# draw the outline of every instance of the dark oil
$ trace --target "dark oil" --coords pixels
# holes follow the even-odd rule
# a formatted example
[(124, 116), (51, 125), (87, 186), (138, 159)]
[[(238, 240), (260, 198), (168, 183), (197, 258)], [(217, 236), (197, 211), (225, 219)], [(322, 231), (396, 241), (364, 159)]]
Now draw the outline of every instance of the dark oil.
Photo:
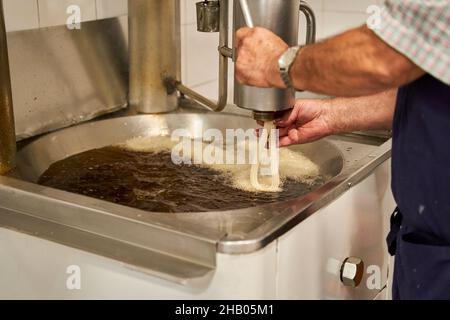
[(279, 193), (249, 192), (234, 188), (227, 174), (202, 167), (193, 165), (174, 165), (169, 151), (155, 153), (130, 151), (119, 147), (111, 146), (81, 153), (55, 163), (40, 177), (38, 183), (42, 185), (119, 204), (154, 212), (165, 212), (170, 213), (220, 211), (252, 207), (282, 201), (289, 200), (309, 192), (320, 184), (303, 183), (288, 179), (283, 186), (284, 191)]

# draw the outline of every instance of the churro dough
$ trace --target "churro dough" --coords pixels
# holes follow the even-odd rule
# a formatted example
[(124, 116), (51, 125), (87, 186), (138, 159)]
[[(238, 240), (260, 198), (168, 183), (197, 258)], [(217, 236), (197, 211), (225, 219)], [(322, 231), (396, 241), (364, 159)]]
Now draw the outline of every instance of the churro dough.
[[(207, 148), (214, 153), (219, 154), (223, 156), (223, 163), (217, 164), (208, 164), (201, 161), (202, 155), (197, 152), (192, 152), (186, 156), (193, 164), (221, 172), (229, 177), (229, 180), (233, 187), (244, 191), (253, 192), (278, 192), (283, 190), (283, 184), (285, 180), (289, 178), (304, 183), (314, 183), (316, 179), (320, 174), (319, 167), (299, 151), (288, 148), (281, 148), (279, 151), (279, 168), (271, 168), (271, 175), (260, 175), (258, 180), (260, 185), (260, 189), (252, 183), (251, 176), (255, 170), (249, 161), (244, 164), (226, 164), (226, 148), (234, 148), (235, 160), (238, 153), (242, 152), (246, 154), (246, 159), (250, 160), (250, 146), (257, 140), (246, 140), (246, 141), (229, 145), (225, 141), (201, 142), (203, 151)], [(119, 146), (132, 151), (146, 152), (171, 151), (180, 141), (172, 141), (170, 137), (164, 136), (158, 136), (156, 137), (138, 137), (130, 140)], [(266, 129), (272, 129), (272, 124), (269, 124)], [(192, 140), (192, 147), (194, 144), (194, 140)]]
[(259, 148), (265, 148), (266, 143), (268, 144), (268, 148), (267, 152), (270, 158), (269, 161), (270, 173), (269, 175), (271, 180), (270, 184), (265, 184), (260, 182), (260, 168), (262, 167), (261, 158), (260, 156), (257, 157), (257, 161), (251, 165), (250, 176), (250, 180), (252, 185), (256, 190), (266, 192), (278, 192), (282, 191), (281, 187), (281, 183), (279, 169), (279, 164), (278, 157), (275, 153), (278, 151), (277, 148), (276, 135), (274, 138), (273, 134), (276, 130), (274, 123), (269, 121), (265, 123), (264, 127), (263, 132), (259, 140)]

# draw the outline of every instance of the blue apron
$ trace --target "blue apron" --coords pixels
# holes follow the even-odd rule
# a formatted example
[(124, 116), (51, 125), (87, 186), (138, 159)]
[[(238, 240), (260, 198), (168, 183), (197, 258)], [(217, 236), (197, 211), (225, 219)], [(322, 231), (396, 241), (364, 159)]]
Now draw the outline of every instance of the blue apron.
[(450, 299), (450, 87), (429, 75), (427, 75), (399, 89), (397, 105), (394, 119), (392, 168), (392, 189), (398, 208), (391, 218), (391, 231), (387, 240), (390, 254), (396, 255), (395, 261), (393, 293), (393, 299)]

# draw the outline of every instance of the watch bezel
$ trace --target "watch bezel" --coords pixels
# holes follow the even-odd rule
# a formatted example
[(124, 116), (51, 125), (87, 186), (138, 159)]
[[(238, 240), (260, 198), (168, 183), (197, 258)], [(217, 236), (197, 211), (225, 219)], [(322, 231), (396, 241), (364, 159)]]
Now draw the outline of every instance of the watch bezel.
[(301, 48), (301, 46), (295, 46), (287, 49), (279, 59), (278, 63), (279, 65), (279, 70), (281, 74), (281, 77), (284, 83), (288, 89), (293, 89), (293, 87), (292, 80), (289, 74), (292, 66)]

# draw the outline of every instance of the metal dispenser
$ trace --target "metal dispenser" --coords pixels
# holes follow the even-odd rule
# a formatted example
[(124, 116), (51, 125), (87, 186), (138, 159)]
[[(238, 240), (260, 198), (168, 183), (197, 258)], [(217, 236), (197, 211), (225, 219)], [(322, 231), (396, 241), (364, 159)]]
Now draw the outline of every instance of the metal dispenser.
[[(270, 30), (279, 36), (290, 46), (298, 45), (299, 16), (299, 8), (304, 12), (308, 20), (308, 29), (307, 42), (314, 42), (315, 38), (315, 21), (313, 12), (305, 2), (296, 0), (250, 0), (246, 1), (234, 1), (234, 33), (239, 29), (248, 25), (248, 20), (244, 14), (247, 11), (251, 15), (254, 26), (263, 27)], [(243, 85), (235, 80), (234, 91), (234, 101), (236, 105), (242, 108), (252, 110), (256, 118), (263, 120), (270, 120), (279, 112), (292, 108), (295, 102), (295, 93), (290, 90), (283, 90), (274, 88), (264, 89)], [(243, 11), (241, 7), (246, 2), (249, 8)]]
[[(316, 25), (314, 13), (310, 6), (305, 1), (295, 0), (234, 0), (233, 7), (233, 15), (234, 19), (233, 34), (242, 27), (247, 26), (251, 27), (256, 26), (267, 28), (279, 36), (290, 46), (298, 45), (299, 11), (306, 15), (307, 27), (306, 43), (311, 43), (315, 42)], [(235, 50), (227, 47), (228, 31), (228, 0), (206, 1), (197, 3), (197, 27), (199, 32), (220, 32), (219, 52), (221, 61), (220, 65), (219, 84), (220, 99), (218, 105), (212, 102), (180, 84), (178, 88), (181, 92), (216, 111), (222, 110), (226, 103), (227, 71), (227, 58), (236, 58), (233, 54)], [(257, 88), (243, 85), (235, 81), (234, 103), (241, 108), (252, 110), (256, 119), (261, 120), (273, 120), (281, 112), (293, 107), (295, 100), (295, 93), (289, 90)]]

